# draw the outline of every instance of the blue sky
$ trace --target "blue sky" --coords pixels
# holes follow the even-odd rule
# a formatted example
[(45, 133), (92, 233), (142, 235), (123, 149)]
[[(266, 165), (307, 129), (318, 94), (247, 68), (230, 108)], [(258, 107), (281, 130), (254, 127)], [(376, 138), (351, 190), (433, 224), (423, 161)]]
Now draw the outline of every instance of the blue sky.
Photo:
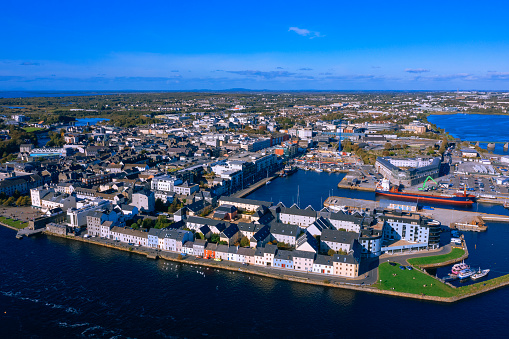
[(325, 90), (444, 90), (468, 89), (509, 90), (509, 1), (474, 2), (470, 1), (304, 1), (83, 1), (22, 1), (3, 0), (0, 15), (0, 90), (82, 90), (93, 89), (116, 90), (177, 90), (238, 88), (288, 90), (310, 89)]

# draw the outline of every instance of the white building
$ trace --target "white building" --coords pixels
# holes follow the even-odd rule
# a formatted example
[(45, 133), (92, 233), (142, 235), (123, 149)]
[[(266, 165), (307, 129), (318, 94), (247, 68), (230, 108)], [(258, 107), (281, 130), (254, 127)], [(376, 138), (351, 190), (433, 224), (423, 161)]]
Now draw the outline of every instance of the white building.
[(132, 201), (130, 205), (135, 206), (137, 207), (139, 211), (143, 211), (150, 212), (154, 211), (155, 207), (155, 194), (152, 192), (138, 192), (132, 194)]
[(167, 175), (163, 175), (161, 176), (157, 176), (152, 179), (151, 184), (151, 190), (155, 191), (174, 192), (174, 187), (183, 183), (184, 182), (180, 179), (179, 179), (174, 176)]

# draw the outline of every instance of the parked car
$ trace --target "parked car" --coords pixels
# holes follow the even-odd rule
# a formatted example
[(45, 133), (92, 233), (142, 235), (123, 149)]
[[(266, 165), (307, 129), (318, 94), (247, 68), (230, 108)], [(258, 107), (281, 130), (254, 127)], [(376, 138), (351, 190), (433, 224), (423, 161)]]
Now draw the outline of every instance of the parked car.
[(405, 270), (406, 269), (405, 266), (402, 265), (398, 267), (402, 270)]
[(406, 269), (411, 270), (413, 270), (413, 267), (411, 266), (406, 266)]

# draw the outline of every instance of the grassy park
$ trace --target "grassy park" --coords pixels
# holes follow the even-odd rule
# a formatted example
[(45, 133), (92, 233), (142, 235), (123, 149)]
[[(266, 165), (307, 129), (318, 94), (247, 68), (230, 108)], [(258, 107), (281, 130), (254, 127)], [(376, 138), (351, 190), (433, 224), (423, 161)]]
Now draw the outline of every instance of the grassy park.
[(440, 263), (459, 258), (465, 254), (465, 252), (463, 249), (454, 247), (450, 253), (442, 255), (434, 256), (422, 257), (410, 259), (406, 260), (412, 265), (417, 266), (421, 266)]
[(29, 133), (34, 132), (36, 132), (44, 130), (44, 128), (32, 127), (24, 127), (23, 129), (27, 132)]
[(28, 226), (28, 223), (17, 220), (15, 220), (1, 216), (0, 217), (0, 222), (6, 225), (17, 228), (18, 229), (22, 229)]
[(415, 269), (411, 270), (400, 270), (399, 265), (393, 266), (386, 262), (379, 265), (379, 281), (377, 284), (379, 289), (384, 290), (392, 290), (398, 292), (408, 293), (421, 295), (422, 294), (441, 297), (451, 297), (457, 294), (457, 290)]

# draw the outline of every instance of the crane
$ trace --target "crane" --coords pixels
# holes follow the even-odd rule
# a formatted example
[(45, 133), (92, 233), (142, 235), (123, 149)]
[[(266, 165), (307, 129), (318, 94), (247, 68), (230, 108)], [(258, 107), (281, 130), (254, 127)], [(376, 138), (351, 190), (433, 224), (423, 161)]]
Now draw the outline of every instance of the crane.
[(428, 176), (424, 182), (422, 187), (419, 187), (418, 190), (426, 190), (426, 183), (430, 180), (432, 180), (435, 184), (439, 185), (438, 184), (431, 176)]

